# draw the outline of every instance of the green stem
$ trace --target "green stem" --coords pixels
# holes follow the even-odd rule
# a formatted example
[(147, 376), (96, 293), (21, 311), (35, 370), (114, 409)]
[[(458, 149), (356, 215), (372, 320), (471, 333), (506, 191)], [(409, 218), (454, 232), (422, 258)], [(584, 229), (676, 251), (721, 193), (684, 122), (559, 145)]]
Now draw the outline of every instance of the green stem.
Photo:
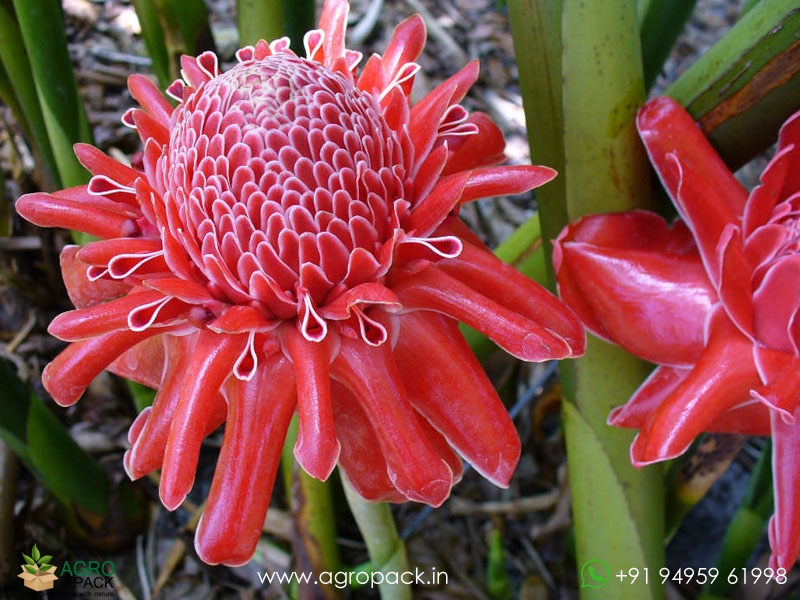
[[(409, 571), (405, 545), (397, 532), (389, 504), (372, 502), (363, 499), (343, 477), (343, 486), (349, 506), (366, 544), (374, 572), (379, 572), (385, 575)], [(381, 600), (410, 600), (412, 597), (410, 585), (402, 583), (388, 583), (385, 576), (379, 585)], [(388, 578), (394, 581), (394, 576)]]
[[(323, 482), (313, 478), (303, 471), (296, 462), (293, 453), (298, 433), (298, 419), (296, 414), (289, 428), (283, 450), (282, 459), (282, 466), (289, 504), (295, 519), (295, 526), (300, 544), (296, 551), (296, 560), (299, 570), (312, 570), (317, 573), (326, 572), (337, 573), (343, 569), (338, 549), (334, 507), (331, 491), (331, 480)], [(339, 598), (339, 592), (332, 586), (320, 586), (326, 598)]]
[(768, 440), (752, 472), (746, 493), (741, 505), (735, 514), (726, 532), (716, 566), (721, 574), (711, 584), (704, 587), (700, 600), (720, 600), (730, 597), (735, 585), (728, 580), (728, 575), (733, 572), (742, 573), (741, 569), (746, 566), (754, 550), (762, 538), (773, 507), (771, 448), (771, 440)]
[[(556, 181), (538, 190), (543, 239), (554, 239), (568, 220), (592, 213), (626, 210), (649, 203), (649, 167), (634, 127), (634, 114), (644, 98), (636, 4), (633, 0), (610, 3), (594, 0), (509, 0), (509, 7), (534, 163), (552, 166), (561, 172)], [(611, 573), (637, 566), (657, 571), (663, 564), (663, 500), (661, 471), (657, 466), (639, 470), (632, 468), (628, 454), (633, 432), (609, 428), (605, 422), (610, 409), (625, 402), (642, 381), (650, 367), (620, 349), (590, 337), (585, 357), (572, 363), (561, 363), (565, 389), (564, 422), (579, 567), (592, 559), (606, 561)], [(581, 598), (658, 598), (664, 594), (660, 586), (641, 583), (622, 585), (614, 578), (581, 589)]]
[(237, 0), (237, 20), (241, 46), (252, 45), (262, 39), (273, 41), (285, 35), (284, 0)]

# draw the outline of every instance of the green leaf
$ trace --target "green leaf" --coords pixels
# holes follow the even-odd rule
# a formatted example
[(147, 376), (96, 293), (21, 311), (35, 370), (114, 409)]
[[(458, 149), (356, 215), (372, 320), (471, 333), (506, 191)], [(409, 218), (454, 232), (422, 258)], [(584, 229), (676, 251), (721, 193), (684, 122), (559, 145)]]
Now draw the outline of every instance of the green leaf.
[(39, 570), (41, 571), (45, 571), (49, 570), (52, 566), (53, 565), (48, 564), (45, 562), (44, 562), (39, 566)]
[(35, 543), (32, 548), (32, 552), (31, 555), (34, 561), (39, 562), (41, 555)]
[(32, 558), (22, 553), (22, 555), (24, 559), (27, 563), (31, 565), (35, 565), (36, 563), (36, 561)]
[(163, 26), (154, 0), (132, 0), (142, 31), (142, 35), (148, 54), (152, 61), (152, 67), (161, 88), (166, 89), (178, 75), (177, 61), (173, 61), (167, 48)]
[(695, 62), (666, 92), (687, 108), (728, 165), (735, 170), (760, 153), (775, 141), (780, 126), (800, 105), (800, 0), (761, 0), (738, 21), (729, 32)]
[(6, 361), (0, 359), (0, 389), (4, 390), (3, 400), (0, 404), (0, 436), (51, 493), (53, 493), (69, 510), (75, 503), (91, 513), (103, 515), (107, 512), (110, 493), (107, 479), (101, 465), (79, 447), (66, 429), (45, 406), (39, 398), (31, 394), (27, 388), (19, 379)]
[(285, 34), (291, 39), (291, 46), (294, 51), (299, 54), (304, 51), (303, 44), (303, 39), (305, 32), (312, 30), (316, 27), (315, 11), (315, 4), (314, 0), (282, 0), (285, 26)]
[(39, 558), (38, 561), (42, 563), (49, 563), (49, 562), (53, 557), (50, 555), (46, 555)]
[(645, 0), (639, 4), (640, 35), (642, 50), (642, 58), (645, 88), (649, 90), (655, 82), (686, 23), (691, 15), (697, 0)]
[(25, 50), (21, 32), (11, 0), (0, 0), (0, 58), (8, 79), (8, 83), (13, 96), (8, 91), (4, 93), (3, 99), (13, 111), (17, 120), (30, 137), (35, 153), (44, 163), (49, 181), (44, 183), (58, 188), (60, 180), (57, 165), (41, 109), (28, 56)]
[(24, 568), (27, 572), (33, 575), (38, 575), (38, 571), (36, 568), (26, 565), (25, 564)]
[(34, 2), (27, 0), (13, 0), (26, 53), (30, 61), (39, 104), (43, 114), (49, 142), (54, 154), (62, 186), (69, 187), (83, 184), (88, 181), (88, 174), (75, 157), (72, 147), (75, 142), (91, 142), (91, 134), (69, 57), (63, 23), (63, 17), (59, 0), (41, 0)]

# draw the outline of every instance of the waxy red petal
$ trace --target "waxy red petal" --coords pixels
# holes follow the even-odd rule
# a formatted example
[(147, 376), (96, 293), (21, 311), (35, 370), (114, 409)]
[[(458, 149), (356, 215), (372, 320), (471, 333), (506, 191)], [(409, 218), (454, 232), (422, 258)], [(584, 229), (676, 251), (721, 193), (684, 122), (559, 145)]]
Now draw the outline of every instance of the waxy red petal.
[(69, 406), (77, 402), (93, 379), (121, 354), (139, 342), (153, 335), (152, 331), (135, 332), (127, 330), (110, 332), (104, 335), (72, 343), (44, 368), (41, 382), (56, 402), (62, 406)]
[(83, 308), (96, 305), (106, 301), (123, 295), (131, 289), (131, 284), (121, 281), (102, 279), (92, 281), (88, 278), (87, 271), (90, 266), (76, 258), (82, 247), (69, 245), (63, 249), (60, 256), (60, 264), (63, 278), (70, 300), (76, 308)]
[(620, 345), (637, 355), (655, 362), (677, 366), (693, 364), (703, 351), (705, 325), (712, 307), (718, 298), (693, 247), (687, 244), (686, 231), (682, 226), (669, 227), (663, 219), (651, 213), (635, 211), (628, 213), (590, 216), (576, 222), (564, 230), (554, 244), (553, 260), (561, 296), (578, 314), (589, 330), (597, 335)]
[(792, 416), (792, 423), (788, 425), (778, 412), (772, 413), (772, 460), (775, 512), (769, 524), (769, 540), (773, 553), (770, 559), (770, 565), (773, 569), (782, 568), (790, 571), (800, 554), (800, 511), (797, 503), (800, 496), (800, 477), (798, 477), (800, 450), (800, 410), (796, 409)]
[(361, 404), (347, 388), (335, 380), (331, 382), (334, 408), (334, 418), (337, 435), (341, 445), (339, 464), (341, 470), (352, 486), (364, 499), (372, 501), (403, 502), (407, 499), (395, 486), (389, 474), (389, 469), (379, 437), (371, 423), (368, 415)]
[(760, 381), (752, 354), (752, 342), (738, 331), (718, 307), (711, 319), (707, 347), (691, 371), (658, 406), (645, 426), (638, 434), (631, 448), (631, 457), (634, 464), (640, 466), (678, 456), (685, 451), (697, 435), (708, 428), (719, 417), (729, 409), (747, 401), (750, 390), (760, 385)]
[(492, 298), (506, 308), (555, 333), (565, 341), (576, 355), (584, 353), (585, 347), (585, 333), (582, 324), (575, 314), (551, 293), (533, 280), (522, 275), (510, 266), (500, 260), (480, 242), (475, 240), (476, 245), (468, 241), (464, 241), (462, 251), (457, 260), (445, 260), (437, 263), (436, 268), (454, 277), (477, 292), (493, 289)]
[(294, 368), (297, 388), (297, 409), (299, 420), (298, 434), (294, 449), (294, 454), (302, 468), (311, 475), (321, 480), (326, 480), (338, 461), (341, 448), (335, 431), (330, 384), (330, 366), (336, 346), (331, 335), (321, 342), (309, 342), (292, 324), (288, 324), (281, 329), (282, 341)]
[(206, 434), (206, 427), (213, 413), (214, 400), (226, 379), (231, 376), (234, 362), (244, 348), (247, 341), (247, 335), (222, 335), (202, 330), (198, 335), (197, 343), (189, 370), (193, 375), (182, 388), (170, 429), (164, 457), (159, 493), (163, 504), (169, 510), (175, 510), (193, 487), (201, 443)]
[[(611, 411), (608, 418), (608, 425), (640, 429), (644, 428), (658, 408), (690, 373), (691, 369), (662, 366), (657, 368), (639, 388), (627, 403)], [(708, 425), (704, 431), (722, 433), (735, 433), (747, 435), (766, 436), (770, 435), (770, 412), (760, 403), (751, 399), (746, 399), (730, 408)]]
[(124, 224), (131, 218), (124, 213), (113, 211), (66, 197), (43, 193), (33, 193), (24, 195), (17, 200), (15, 206), (18, 213), (31, 222), (41, 227), (57, 227), (80, 231), (104, 239), (120, 237)]
[(291, 366), (282, 354), (276, 353), (260, 366), (257, 375), (247, 382), (232, 381), (228, 387), (229, 407), (221, 450), (205, 509), (197, 528), (195, 547), (200, 558), (208, 564), (242, 565), (250, 560), (260, 538), (281, 456), (285, 436), (295, 408), (294, 376)]
[(500, 398), (458, 329), (457, 323), (445, 317), (431, 313), (417, 312), (403, 316), (395, 354), (399, 368), (405, 375), (403, 381), (411, 403), (480, 474), (499, 486), (506, 487), (519, 459), (521, 450), (519, 436)]
[(142, 74), (134, 74), (129, 76), (127, 83), (132, 96), (150, 115), (159, 121), (165, 126), (168, 125), (173, 111), (173, 107), (153, 82)]
[(511, 354), (523, 360), (538, 361), (561, 358), (573, 355), (573, 350), (561, 334), (527, 318), (480, 293), (437, 267), (432, 265), (395, 285), (393, 289), (406, 310), (431, 310), (445, 314), (480, 331)]
[[(652, 162), (671, 197), (678, 203), (679, 173), (670, 162), (670, 157), (675, 157), (680, 164), (696, 172), (716, 192), (707, 202), (720, 204), (715, 210), (718, 215), (740, 216), (744, 209), (747, 193), (716, 152), (693, 119), (681, 105), (670, 97), (660, 97), (647, 102), (637, 114), (637, 127)], [(694, 221), (682, 211), (688, 210), (692, 213), (703, 205), (687, 207), (682, 201), (678, 207), (688, 222)], [(697, 222), (707, 225), (702, 219)]]
[(403, 388), (402, 379), (387, 343), (375, 348), (343, 337), (339, 353), (332, 366), (332, 375), (350, 389), (364, 409), (377, 435), (388, 466), (389, 476), (395, 486), (406, 498), (436, 506), (440, 505), (448, 498), (453, 482), (453, 473), (447, 463), (434, 449), (426, 438), (414, 410), (409, 403)]

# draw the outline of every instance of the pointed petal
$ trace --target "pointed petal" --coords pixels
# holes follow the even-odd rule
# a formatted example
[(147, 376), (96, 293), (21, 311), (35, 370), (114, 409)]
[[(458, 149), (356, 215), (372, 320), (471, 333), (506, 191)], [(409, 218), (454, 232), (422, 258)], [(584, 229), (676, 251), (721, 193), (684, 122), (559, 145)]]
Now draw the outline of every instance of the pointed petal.
[(774, 349), (795, 354), (800, 352), (800, 325), (797, 321), (800, 310), (800, 255), (793, 254), (783, 257), (770, 267), (753, 297), (755, 336), (760, 342)]
[[(607, 424), (614, 426), (642, 429), (664, 400), (665, 401), (690, 373), (690, 369), (661, 366), (654, 371), (626, 404), (611, 411)], [(745, 400), (731, 408), (707, 425), (705, 431), (720, 433), (736, 433), (745, 435), (768, 436), (770, 432), (770, 411), (760, 403), (752, 400)]]
[(41, 382), (56, 402), (62, 406), (70, 406), (77, 401), (94, 378), (121, 354), (139, 342), (154, 334), (150, 331), (135, 332), (124, 330), (109, 333), (101, 336), (72, 343), (44, 368)]
[(492, 290), (493, 299), (506, 308), (555, 333), (569, 345), (573, 355), (583, 354), (585, 348), (585, 334), (583, 325), (574, 313), (556, 297), (540, 285), (500, 260), (481, 243), (477, 246), (465, 240), (461, 254), (456, 259), (440, 261), (435, 267), (454, 277), (477, 292)]
[(67, 341), (75, 341), (109, 333), (116, 330), (129, 329), (129, 313), (144, 304), (165, 299), (160, 292), (138, 291), (122, 297), (90, 307), (65, 312), (60, 314), (53, 320), (48, 328), (48, 332), (55, 337)]
[(163, 504), (169, 510), (173, 510), (179, 506), (193, 486), (201, 443), (206, 433), (206, 426), (213, 412), (216, 397), (225, 380), (231, 376), (234, 362), (242, 352), (247, 342), (247, 335), (218, 334), (204, 329), (198, 335), (197, 344), (189, 372), (194, 375), (182, 389), (170, 430), (164, 458), (159, 492)]
[(538, 187), (547, 183), (557, 176), (557, 172), (549, 167), (525, 165), (511, 166), (485, 167), (471, 171), (461, 200), (461, 204), (478, 199), (492, 196), (511, 195), (519, 194)]
[(123, 295), (131, 289), (131, 285), (125, 282), (101, 278), (93, 281), (88, 278), (87, 271), (90, 266), (76, 258), (82, 247), (70, 245), (63, 249), (60, 256), (60, 263), (62, 275), (70, 300), (76, 308), (83, 308), (96, 305), (106, 301)]
[[(668, 97), (659, 97), (648, 102), (641, 108), (637, 117), (637, 126), (648, 153), (665, 187), (673, 199), (678, 198), (679, 174), (667, 158), (673, 155), (681, 165), (697, 173), (715, 193), (706, 202), (720, 205), (714, 211), (721, 215), (735, 216), (743, 214), (747, 193), (716, 152), (687, 111), (674, 100)], [(685, 218), (684, 207), (678, 206)], [(694, 218), (686, 218), (690, 223)]]
[(713, 422), (729, 409), (747, 401), (751, 390), (761, 385), (752, 354), (752, 342), (741, 334), (725, 315), (721, 308), (716, 308), (709, 326), (709, 341), (706, 349), (692, 370), (660, 405), (635, 440), (631, 448), (631, 460), (637, 467), (678, 456), (686, 450), (696, 436), (708, 429)]
[(324, 64), (329, 67), (333, 64), (334, 60), (344, 56), (345, 48), (345, 35), (347, 24), (347, 20), (349, 9), (349, 3), (345, 0), (327, 0), (324, 4), (322, 12), (320, 16), (319, 27), (324, 33), (323, 50), (324, 59)]
[(782, 568), (790, 571), (800, 553), (800, 511), (797, 504), (800, 493), (800, 478), (798, 474), (800, 455), (800, 410), (795, 409), (790, 425), (776, 413), (772, 415), (772, 470), (774, 481), (775, 513), (769, 523), (769, 540), (772, 551), (770, 566), (775, 569)]
[[(574, 352), (570, 345), (560, 334), (509, 309), (472, 288), (435, 266), (431, 265), (392, 287), (406, 310), (430, 310), (442, 313), (460, 321), (482, 332), (512, 355), (526, 361), (540, 361), (572, 356)], [(544, 289), (539, 295), (545, 295)]]
[(477, 112), (470, 114), (467, 122), (475, 125), (478, 129), (477, 133), (469, 136), (456, 148), (450, 156), (443, 170), (442, 175), (446, 175), (487, 165), (493, 165), (502, 162), (505, 158), (504, 152), (506, 143), (502, 132), (489, 116), (483, 113)]
[(101, 175), (121, 185), (132, 189), (135, 181), (142, 173), (112, 158), (97, 148), (89, 144), (79, 143), (74, 146), (75, 154), (81, 164), (94, 175)]
[(746, 258), (739, 229), (732, 225), (728, 225), (723, 231), (717, 244), (718, 262), (720, 266), (719, 283), (719, 294), (729, 316), (744, 333), (752, 335), (754, 330), (753, 299), (751, 279), (752, 271)]
[(417, 59), (422, 52), (426, 39), (426, 30), (424, 21), (419, 14), (414, 14), (397, 25), (394, 30), (390, 41), (382, 57), (382, 62), (387, 81), (391, 81), (402, 66)]
[(427, 439), (414, 410), (409, 403), (403, 387), (402, 378), (392, 357), (389, 343), (374, 348), (360, 341), (343, 338), (339, 353), (332, 366), (334, 377), (348, 387), (363, 407), (377, 435), (388, 466), (389, 476), (397, 489), (408, 499), (436, 506), (440, 505), (448, 498), (453, 482), (453, 473), (447, 463), (435, 450)]
[(330, 335), (320, 342), (309, 342), (291, 323), (281, 329), (283, 345), (294, 366), (297, 390), (297, 406), (299, 421), (298, 437), (293, 452), (300, 465), (306, 472), (320, 480), (326, 480), (335, 466), (341, 450), (335, 431), (330, 385), (330, 365), (335, 347)]
[[(160, 388), (152, 406), (140, 413), (129, 431), (130, 449), (125, 453), (124, 462), (125, 469), (130, 478), (135, 480), (146, 475), (162, 466), (170, 428), (185, 380), (189, 373), (197, 334), (188, 336), (177, 336), (169, 335), (151, 338), (127, 353), (129, 354), (143, 345), (157, 341), (161, 343), (161, 353), (169, 358), (159, 374), (162, 378), (155, 387)], [(227, 410), (227, 405), (221, 393), (216, 398), (205, 432), (207, 436), (224, 422)], [(143, 353), (145, 359), (149, 359), (151, 355)]]
[(407, 232), (417, 236), (427, 236), (444, 221), (459, 203), (466, 186), (469, 173), (461, 173), (454, 176), (439, 179), (436, 185), (427, 197), (414, 207), (407, 224), (404, 228)]
[(798, 393), (800, 389), (800, 359), (793, 353), (787, 353), (764, 347), (760, 345), (754, 345), (754, 357), (761, 380), (765, 383), (764, 387), (753, 391), (752, 396), (771, 409), (778, 412), (787, 423), (791, 421), (794, 413), (800, 404)]
[(153, 82), (145, 76), (140, 74), (133, 74), (128, 77), (127, 83), (130, 93), (137, 102), (143, 108), (153, 117), (165, 126), (169, 125), (170, 120), (173, 110), (172, 106)]
[(773, 554), (770, 559), (770, 567), (790, 570), (800, 554), (800, 511), (797, 503), (800, 498), (800, 463), (800, 426), (800, 410), (795, 409), (790, 425), (777, 413), (773, 413), (772, 422), (773, 453), (772, 458), (775, 511), (769, 526), (769, 538)]
[(85, 203), (68, 197), (44, 193), (31, 193), (20, 197), (16, 202), (15, 207), (18, 213), (29, 221), (41, 227), (57, 227), (80, 231), (103, 239), (119, 237), (127, 220), (131, 219), (128, 215)]
[(275, 353), (260, 366), (256, 376), (246, 382), (233, 381), (228, 385), (229, 408), (223, 442), (204, 513), (199, 523), (195, 540), (195, 547), (200, 558), (208, 564), (243, 565), (252, 558), (259, 540), (270, 501), (272, 489), (279, 464), (285, 436), (295, 408), (294, 378), (291, 366), (282, 353)]
[(480, 474), (499, 486), (507, 487), (518, 461), (521, 450), (519, 436), (503, 404), (459, 330), (456, 322), (439, 315), (419, 311), (402, 316), (395, 356), (399, 369), (405, 374), (404, 383), (411, 403)]
[(334, 418), (337, 435), (341, 445), (339, 466), (345, 476), (360, 496), (369, 501), (396, 502), (404, 502), (408, 499), (396, 488), (389, 475), (389, 467), (385, 458), (383, 449), (367, 414), (353, 394), (338, 382), (332, 380), (332, 394), (334, 409)]

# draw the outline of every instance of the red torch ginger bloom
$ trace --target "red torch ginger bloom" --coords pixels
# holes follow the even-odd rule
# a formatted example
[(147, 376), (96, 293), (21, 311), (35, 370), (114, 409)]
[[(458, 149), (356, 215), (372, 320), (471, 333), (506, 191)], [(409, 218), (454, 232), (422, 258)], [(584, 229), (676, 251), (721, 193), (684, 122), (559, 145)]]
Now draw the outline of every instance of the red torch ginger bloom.
[(651, 159), (681, 218), (671, 225), (655, 214), (642, 211), (586, 217), (567, 227), (558, 238), (554, 255), (561, 295), (594, 333), (660, 365), (625, 405), (612, 411), (609, 424), (640, 429), (631, 449), (633, 463), (640, 466), (682, 454), (703, 430), (772, 436), (776, 511), (769, 526), (774, 566), (790, 569), (800, 553), (800, 469), (800, 187), (800, 112), (791, 117), (781, 129), (778, 151), (761, 176), (761, 184), (748, 194), (720, 159), (687, 112), (669, 97), (649, 101), (638, 114), (638, 128)]
[(485, 114), (469, 114), (459, 103), (478, 76), (474, 61), (411, 107), (409, 96), (426, 36), (422, 19), (414, 16), (398, 26), (384, 56), (374, 55), (357, 71), (361, 55), (344, 47), (348, 2), (327, 0), (318, 29), (305, 35), (306, 58), (295, 56), (284, 39), (239, 50), (237, 65), (222, 74), (214, 54), (182, 58), (183, 77), (167, 90), (180, 103), (174, 110), (148, 79), (134, 74), (128, 88), (142, 107), (128, 112), (123, 121), (136, 128), (144, 144), (141, 165), (128, 168), (88, 145), (76, 146), (77, 156), (93, 175), (90, 184), (51, 194), (33, 193), (18, 200), (17, 211), (35, 224), (77, 229), (101, 240), (62, 251), (62, 270), (75, 310), (56, 317), (49, 331), (70, 344), (43, 372), (44, 385), (60, 405), (74, 404), (97, 373), (105, 368), (159, 389), (153, 407), (142, 412), (131, 427), (125, 466), (132, 479), (162, 468), (160, 495), (167, 509), (175, 509), (192, 489), (202, 438), (226, 422), (221, 452), (196, 540), (197, 553), (208, 563), (242, 564), (251, 558), (263, 524), (287, 426), (297, 410), (300, 431), (294, 451), (301, 466), (314, 477), (325, 480), (337, 463), (357, 491), (367, 499), (442, 504), (462, 472), (461, 456), (492, 482), (506, 487), (520, 455), (520, 443), (512, 421), (457, 328), (458, 320), (470, 324), (520, 359), (536, 361), (569, 357), (584, 351), (584, 334), (579, 319), (556, 298), (494, 257), (457, 219), (460, 204), (488, 195), (521, 193), (549, 181), (556, 173), (542, 166), (496, 166), (503, 158), (504, 136)]

